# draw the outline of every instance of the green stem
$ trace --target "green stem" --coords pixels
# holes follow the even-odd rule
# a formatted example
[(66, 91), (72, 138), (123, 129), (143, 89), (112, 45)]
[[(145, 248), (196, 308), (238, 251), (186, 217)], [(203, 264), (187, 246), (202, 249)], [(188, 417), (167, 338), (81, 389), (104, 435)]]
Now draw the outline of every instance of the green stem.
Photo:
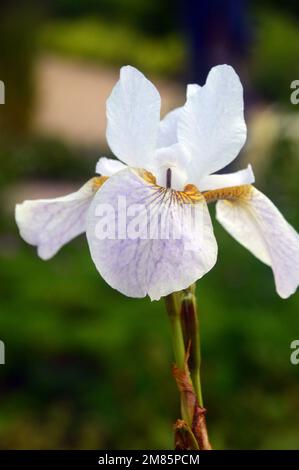
[[(174, 375), (180, 392), (181, 410), (183, 421), (178, 420), (175, 429), (175, 443), (176, 449), (191, 449), (210, 450), (211, 446), (209, 442), (203, 405), (200, 374), (201, 360), (199, 330), (199, 325), (194, 284), (185, 290), (168, 295), (165, 299), (167, 311), (170, 319), (173, 347), (176, 365), (176, 369), (174, 369)], [(196, 440), (198, 447), (194, 444)]]
[[(181, 302), (179, 293), (174, 293), (169, 295), (165, 298), (166, 306), (170, 321), (172, 341), (175, 361), (177, 367), (183, 370), (185, 362), (185, 349), (183, 333), (180, 318), (180, 308)], [(181, 409), (182, 417), (191, 427), (192, 423), (192, 418), (189, 413), (185, 395), (181, 393)]]
[(174, 293), (165, 297), (166, 307), (169, 316), (171, 328), (172, 340), (174, 354), (175, 360), (177, 367), (182, 368), (184, 367), (185, 355), (185, 350), (184, 339), (180, 319), (180, 301), (178, 293)]
[(195, 285), (191, 285), (188, 289), (184, 290), (181, 305), (181, 320), (183, 328), (185, 345), (186, 349), (190, 345), (190, 353), (188, 363), (193, 386), (200, 406), (203, 407), (203, 402), (200, 371), (201, 365), (200, 338), (199, 333), (199, 324), (196, 300), (195, 291)]
[(176, 365), (181, 369), (184, 367), (185, 353), (184, 339), (183, 335), (179, 316), (175, 316), (171, 317), (171, 326), (172, 338), (173, 348)]

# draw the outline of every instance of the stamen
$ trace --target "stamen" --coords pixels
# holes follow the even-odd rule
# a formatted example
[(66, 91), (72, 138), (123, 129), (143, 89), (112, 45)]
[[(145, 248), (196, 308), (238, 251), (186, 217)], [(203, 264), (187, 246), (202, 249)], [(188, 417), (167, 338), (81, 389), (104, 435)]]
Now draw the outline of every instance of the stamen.
[(166, 188), (171, 188), (171, 170), (172, 169), (168, 168), (166, 174)]

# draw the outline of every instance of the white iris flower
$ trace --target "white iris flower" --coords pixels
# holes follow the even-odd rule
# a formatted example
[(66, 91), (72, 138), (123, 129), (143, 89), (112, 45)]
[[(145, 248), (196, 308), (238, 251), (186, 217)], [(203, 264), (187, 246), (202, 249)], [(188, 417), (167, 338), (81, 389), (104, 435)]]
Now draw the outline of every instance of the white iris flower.
[[(246, 139), (246, 127), (243, 108), (243, 90), (238, 76), (230, 66), (223, 65), (212, 68), (204, 86), (188, 85), (186, 104), (171, 112), (160, 122), (160, 95), (152, 83), (133, 67), (128, 66), (121, 68), (120, 77), (107, 102), (107, 140), (112, 151), (119, 161), (102, 157), (97, 164), (96, 172), (103, 176), (93, 178), (75, 193), (54, 199), (26, 201), (16, 206), (16, 219), (21, 235), (28, 243), (37, 246), (39, 257), (49, 259), (65, 244), (81, 233), (86, 232), (92, 258), (100, 274), (112, 287), (129, 296), (156, 299), (187, 287), (200, 278), (214, 266), (217, 258), (217, 246), (208, 210), (207, 203), (216, 201), (217, 219), (232, 236), (262, 261), (272, 267), (277, 293), (284, 299), (296, 291), (299, 281), (299, 237), (270, 200), (253, 186), (254, 176), (251, 167), (231, 174), (214, 174), (236, 159)], [(98, 207), (112, 206), (117, 214), (117, 200), (124, 197), (128, 208), (142, 203), (151, 215), (158, 208), (170, 226), (175, 226), (180, 220), (182, 209), (191, 205), (201, 218), (202, 230), (201, 236), (189, 227), (181, 231), (178, 239), (120, 236), (105, 238), (97, 236)]]

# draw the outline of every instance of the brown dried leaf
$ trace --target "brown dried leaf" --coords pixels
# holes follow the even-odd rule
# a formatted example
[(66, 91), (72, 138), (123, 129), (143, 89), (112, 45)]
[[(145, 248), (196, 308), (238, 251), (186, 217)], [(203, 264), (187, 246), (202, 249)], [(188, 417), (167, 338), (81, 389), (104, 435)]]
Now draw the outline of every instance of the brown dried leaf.
[(175, 449), (176, 450), (199, 450), (198, 444), (192, 431), (188, 424), (185, 421), (181, 420), (177, 420), (174, 426)]

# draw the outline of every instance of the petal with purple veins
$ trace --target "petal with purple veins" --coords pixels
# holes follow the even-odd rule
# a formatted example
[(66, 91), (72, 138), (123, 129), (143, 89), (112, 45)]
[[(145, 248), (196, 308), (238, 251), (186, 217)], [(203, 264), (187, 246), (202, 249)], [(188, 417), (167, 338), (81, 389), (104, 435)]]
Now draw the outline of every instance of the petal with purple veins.
[(294, 229), (285, 219), (273, 203), (262, 193), (253, 187), (250, 187), (248, 194), (235, 201), (218, 201), (216, 206), (217, 214), (217, 219), (230, 234), (240, 243), (259, 259), (272, 268), (277, 292), (282, 298), (286, 298), (295, 292), (299, 284), (299, 235)]
[(61, 247), (86, 230), (86, 219), (88, 208), (95, 193), (104, 180), (100, 178), (93, 178), (77, 191), (66, 196), (50, 199), (28, 200), (16, 205), (15, 214), (16, 222), (19, 228), (22, 238), (28, 243), (32, 245), (37, 246), (38, 254), (42, 259), (48, 259), (54, 256)]
[[(206, 203), (202, 195), (192, 188), (184, 193), (157, 186), (149, 177), (136, 170), (126, 169), (111, 177), (97, 194), (91, 204), (88, 215), (87, 237), (92, 258), (98, 271), (110, 286), (131, 297), (142, 297), (149, 295), (153, 301), (171, 293), (186, 288), (209, 271), (214, 266), (217, 256), (217, 245)], [(102, 217), (104, 217), (104, 225), (111, 224), (105, 233)], [(110, 236), (115, 229), (114, 237)]]

